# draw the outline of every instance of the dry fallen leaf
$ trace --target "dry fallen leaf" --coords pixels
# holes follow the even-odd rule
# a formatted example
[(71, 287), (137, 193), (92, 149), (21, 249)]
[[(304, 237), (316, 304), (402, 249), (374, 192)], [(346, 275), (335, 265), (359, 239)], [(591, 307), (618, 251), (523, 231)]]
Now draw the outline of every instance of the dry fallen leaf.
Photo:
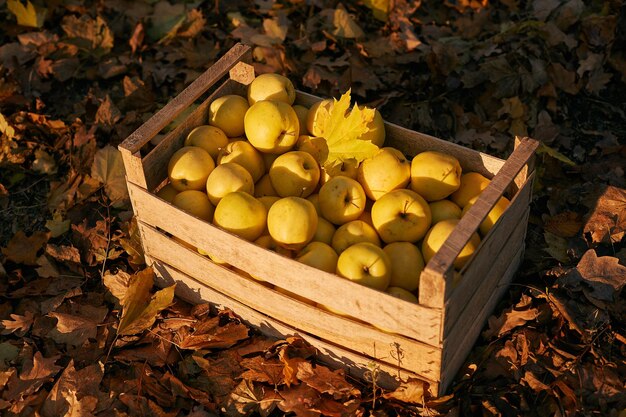
[(606, 186), (598, 196), (592, 211), (588, 217), (583, 230), (585, 234), (589, 234), (592, 243), (601, 243), (603, 242), (616, 244), (622, 240), (626, 231), (626, 190), (624, 189), (612, 186)]
[(1, 322), (3, 330), (0, 333), (4, 335), (14, 333), (19, 336), (24, 336), (27, 331), (29, 330), (33, 323), (34, 319), (34, 315), (31, 311), (26, 311), (24, 316), (16, 314), (10, 314), (11, 320), (2, 320)]
[(539, 309), (532, 307), (531, 308), (532, 300), (528, 295), (524, 294), (518, 304), (505, 310), (499, 317), (491, 316), (488, 320), (488, 329), (483, 332), (483, 336), (488, 339), (495, 337), (499, 337), (509, 331), (519, 326), (523, 326), (526, 322), (534, 320), (539, 316)]
[(384, 394), (383, 397), (387, 399), (393, 399), (407, 403), (420, 405), (424, 403), (425, 382), (417, 379), (409, 379), (408, 381), (404, 382), (393, 391)]
[(16, 263), (20, 263), (28, 265), (37, 265), (37, 253), (49, 239), (49, 233), (41, 232), (35, 232), (30, 236), (26, 236), (24, 232), (20, 230), (10, 240), (6, 248), (2, 248), (2, 253), (10, 260)]
[(620, 265), (617, 258), (609, 256), (604, 256), (598, 257), (594, 249), (590, 249), (583, 255), (575, 269), (574, 276), (580, 279), (587, 285), (591, 287), (590, 296), (603, 301), (614, 302), (619, 296), (621, 291), (626, 284), (626, 266)]
[(129, 197), (125, 177), (125, 171), (121, 155), (119, 151), (113, 147), (108, 145), (97, 151), (92, 166), (91, 176), (104, 184), (105, 190), (108, 196), (114, 204), (125, 204)]

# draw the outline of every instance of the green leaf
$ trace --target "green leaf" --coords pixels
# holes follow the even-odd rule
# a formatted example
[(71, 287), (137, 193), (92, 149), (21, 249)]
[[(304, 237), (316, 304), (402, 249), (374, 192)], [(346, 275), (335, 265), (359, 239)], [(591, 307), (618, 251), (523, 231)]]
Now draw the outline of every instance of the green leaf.
[(19, 0), (7, 0), (7, 8), (16, 16), (18, 25), (37, 28), (42, 28), (48, 9), (36, 7), (28, 0), (25, 7)]

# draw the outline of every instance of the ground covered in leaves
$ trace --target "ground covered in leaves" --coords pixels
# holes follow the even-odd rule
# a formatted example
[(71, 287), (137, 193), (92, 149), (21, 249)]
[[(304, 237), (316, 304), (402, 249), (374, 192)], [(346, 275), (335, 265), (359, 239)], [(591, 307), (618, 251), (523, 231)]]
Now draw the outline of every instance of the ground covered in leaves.
[[(172, 416), (255, 415), (342, 416), (347, 415), (626, 416), (626, 237), (626, 7), (619, 0), (449, 0), (442, 2), (396, 1), (254, 0), (169, 2), (165, 0), (77, 2), (0, 0), (0, 76), (0, 414), (50, 416)], [(142, 265), (142, 254), (126, 195), (117, 144), (238, 41), (253, 45), (256, 70), (286, 73), (301, 89), (322, 96), (337, 96), (350, 88), (358, 102), (378, 107), (387, 120), (505, 158), (511, 150), (514, 135), (528, 135), (541, 141), (525, 259), (512, 287), (502, 300), (446, 396), (430, 399), (417, 381), (389, 393), (315, 363), (312, 350), (297, 338), (275, 341), (260, 336), (227, 311), (215, 312), (205, 305), (191, 306), (175, 298), (171, 289), (152, 289), (153, 273)]]

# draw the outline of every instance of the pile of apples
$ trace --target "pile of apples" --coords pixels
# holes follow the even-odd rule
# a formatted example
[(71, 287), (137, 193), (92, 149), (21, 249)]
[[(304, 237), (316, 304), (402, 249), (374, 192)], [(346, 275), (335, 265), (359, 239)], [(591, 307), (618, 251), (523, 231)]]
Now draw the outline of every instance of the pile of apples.
[[(334, 103), (333, 99), (317, 102), (310, 108), (293, 104), (296, 96), (292, 82), (280, 74), (261, 74), (248, 87), (247, 96), (228, 95), (217, 98), (209, 106), (208, 124), (196, 127), (187, 136), (183, 147), (174, 153), (168, 164), (169, 183), (159, 190), (157, 195), (183, 210), (251, 242), (303, 263), (406, 300), (416, 302), (420, 274), (425, 264), (441, 246), (461, 218), (490, 181), (477, 172), (462, 173), (458, 159), (436, 151), (422, 152), (410, 159), (393, 147), (384, 147), (385, 131), (383, 119), (377, 110), (361, 140), (369, 140), (380, 148), (377, 154), (359, 163), (354, 159), (346, 160), (330, 173), (318, 163), (320, 146), (325, 139), (319, 136), (320, 118), (327, 116)], [(480, 234), (486, 234), (509, 204), (504, 196), (480, 226)], [(481, 238), (476, 232), (454, 263), (455, 268), (461, 269), (477, 248)], [(225, 263), (207, 254), (214, 262)]]

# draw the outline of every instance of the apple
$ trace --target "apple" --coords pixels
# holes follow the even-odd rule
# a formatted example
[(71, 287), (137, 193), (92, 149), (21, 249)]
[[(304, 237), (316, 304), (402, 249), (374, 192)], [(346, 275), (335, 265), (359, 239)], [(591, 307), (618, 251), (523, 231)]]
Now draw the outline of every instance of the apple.
[(257, 150), (247, 141), (234, 141), (236, 142), (231, 142), (219, 152), (217, 161), (218, 165), (230, 162), (234, 162), (244, 167), (251, 175), (255, 183), (265, 174), (265, 167), (261, 153)]
[(363, 213), (366, 202), (366, 195), (361, 185), (355, 180), (351, 178), (343, 176), (337, 176), (332, 178), (321, 187), (319, 191), (319, 203), (322, 216), (334, 224), (340, 225), (356, 219)]
[(378, 151), (376, 155), (361, 162), (358, 168), (357, 179), (362, 185), (367, 196), (372, 200), (376, 200), (388, 192), (395, 189), (405, 188), (409, 183), (411, 176), (411, 164), (399, 150), (391, 147), (384, 147)]
[(330, 166), (328, 165), (322, 167), (321, 174), (321, 180), (320, 184), (324, 184), (331, 178), (337, 176), (343, 176), (348, 177), (353, 179), (357, 179), (358, 175), (358, 171), (359, 163), (356, 159), (352, 158), (348, 158)]
[[(367, 124), (368, 131), (364, 133), (357, 138), (360, 140), (367, 140), (381, 148), (384, 144), (386, 135), (384, 121), (380, 112), (376, 109), (374, 109), (374, 119)], [(367, 108), (366, 106), (359, 106), (360, 109)]]
[(369, 242), (374, 244), (377, 246), (381, 246), (381, 241), (376, 231), (372, 226), (361, 220), (357, 219), (346, 223), (340, 226), (335, 232), (332, 237), (331, 244), (332, 247), (339, 255), (350, 246), (360, 242)]
[(418, 303), (418, 299), (416, 295), (410, 292), (403, 288), (390, 286), (384, 291), (387, 293), (397, 298), (414, 303)]
[(338, 255), (332, 247), (325, 243), (316, 241), (312, 241), (301, 250), (297, 254), (295, 258), (297, 261), (318, 269), (331, 273), (335, 273), (338, 259)]
[(320, 170), (317, 161), (308, 153), (300, 151), (290, 151), (277, 157), (269, 171), (269, 176), (273, 187), (278, 195), (282, 197), (292, 196), (305, 197), (311, 195), (318, 185), (320, 176)]
[(236, 191), (242, 191), (251, 194), (255, 192), (255, 186), (251, 175), (244, 167), (234, 162), (228, 162), (217, 166), (211, 173), (208, 178), (206, 184), (206, 192), (212, 204), (217, 205), (222, 198), (228, 193)]
[(244, 117), (249, 108), (247, 99), (238, 95), (226, 95), (217, 98), (211, 102), (209, 106), (208, 123), (219, 128), (229, 137), (234, 137), (243, 136), (245, 131), (244, 126)]
[(266, 73), (258, 76), (248, 85), (247, 96), (249, 105), (252, 106), (258, 102), (265, 100), (279, 101), (287, 104), (291, 106), (294, 103), (296, 94), (294, 86), (290, 79), (282, 75), (274, 73)]
[(206, 221), (211, 221), (214, 213), (214, 207), (211, 203), (208, 197), (204, 192), (195, 190), (187, 190), (179, 193), (175, 196), (172, 202), (173, 205), (194, 216)]
[(371, 211), (372, 220), (374, 227), (383, 241), (387, 243), (399, 241), (415, 242), (422, 238), (426, 233), (431, 224), (431, 213), (427, 202), (418, 194), (413, 191), (406, 189), (397, 189), (389, 192), (373, 203)]
[(324, 133), (323, 129), (330, 112), (334, 106), (334, 99), (324, 99), (313, 104), (309, 109), (306, 127), (309, 134), (316, 137), (322, 137)]
[(298, 250), (302, 248), (311, 241), (317, 229), (318, 217), (313, 204), (309, 201), (300, 197), (291, 196), (282, 198), (272, 205), (268, 212), (267, 225), (269, 233), (278, 244), (288, 249)]
[(442, 200), (434, 201), (429, 203), (430, 208), (432, 217), (432, 224), (436, 223), (442, 220), (449, 219), (461, 219), (462, 209), (453, 202), (447, 199)]
[(306, 125), (308, 116), (309, 109), (306, 107), (302, 105), (297, 104), (292, 106), (298, 117), (300, 129), (300, 135), (307, 133), (306, 129)]
[(266, 208), (269, 212), (270, 207), (277, 201), (281, 198), (277, 196), (263, 196), (261, 197), (257, 197), (257, 198)]
[[(362, 214), (359, 216), (358, 220), (361, 220), (373, 227), (373, 224), (371, 214), (371, 206), (368, 211), (368, 206), (366, 203), (366, 207)], [(372, 200), (368, 200), (369, 203)]]
[[(424, 238), (422, 242), (422, 253), (426, 264), (441, 247), (455, 228), (459, 221), (458, 219), (445, 219), (433, 225)], [(472, 255), (477, 249), (480, 243), (480, 238), (477, 233), (473, 233), (469, 241), (464, 247), (459, 255), (455, 260), (453, 264), (456, 269), (460, 270), (470, 259)]]
[(490, 180), (478, 172), (468, 172), (461, 175), (460, 182), (460, 187), (455, 192), (450, 195), (450, 199), (460, 207), (463, 208), (468, 204), (470, 200), (477, 196), (487, 187), (490, 182)]
[(411, 162), (411, 175), (410, 188), (422, 196), (428, 201), (434, 201), (446, 198), (460, 187), (461, 167), (458, 160), (454, 157), (437, 151), (426, 151), (415, 155)]
[(296, 113), (290, 105), (279, 101), (263, 100), (265, 101), (259, 101), (252, 105), (246, 113), (244, 118), (245, 134), (251, 144), (258, 150), (266, 153), (281, 154), (291, 150), (295, 144), (299, 136), (299, 121)]
[(160, 189), (159, 190), (156, 194), (158, 197), (170, 203), (172, 203), (173, 199), (176, 195), (178, 192), (172, 185), (171, 183), (168, 183)]
[(321, 213), (319, 205), (319, 195), (318, 193), (314, 193), (305, 198), (308, 198), (306, 199), (313, 203), (314, 206), (319, 217), (320, 215), (321, 217)]
[(255, 184), (254, 189), (254, 196), (258, 198), (265, 196), (278, 196), (278, 195), (271, 182), (270, 176), (268, 172), (260, 178)]
[(306, 152), (310, 154), (318, 161), (325, 161), (328, 156), (328, 148), (326, 140), (325, 138), (301, 134), (298, 139), (294, 147), (295, 150), (302, 151)]
[(179, 191), (192, 190), (204, 190), (208, 176), (213, 171), (215, 164), (208, 152), (201, 148), (192, 146), (186, 146), (178, 150), (173, 154), (168, 163), (168, 177), (172, 187)]
[(266, 173), (268, 172), (275, 159), (279, 156), (281, 155), (277, 154), (274, 154), (261, 152), (261, 155), (263, 160)]
[(341, 276), (359, 284), (378, 290), (385, 290), (389, 285), (391, 274), (391, 263), (386, 253), (379, 247), (369, 242), (360, 242), (349, 247), (340, 254), (338, 259), (336, 273)]
[[(510, 200), (505, 197), (501, 197), (495, 205), (489, 212), (486, 217), (480, 225), (479, 229), (482, 236), (486, 236), (489, 231), (496, 223), (510, 204)], [(463, 209), (462, 214), (463, 216), (470, 209), (478, 198), (478, 195), (469, 200), (469, 201)]]
[(241, 191), (236, 191), (228, 194), (223, 197), (216, 206), (213, 221), (215, 225), (236, 235), (248, 241), (253, 241), (260, 237), (266, 226), (267, 216), (267, 211), (262, 203), (248, 193)]
[(314, 236), (312, 240), (325, 243), (331, 246), (332, 239), (334, 234), (336, 230), (334, 225), (324, 218), (318, 215), (318, 225)]
[(266, 249), (287, 257), (292, 258), (294, 257), (294, 252), (281, 246), (268, 234), (264, 234), (256, 239), (254, 243)]
[(225, 133), (219, 127), (208, 125), (200, 125), (192, 130), (187, 136), (184, 142), (184, 146), (197, 146), (206, 150), (211, 156), (215, 160), (217, 157), (220, 149), (224, 147), (228, 144), (229, 140)]
[(421, 253), (417, 246), (409, 242), (393, 242), (384, 246), (383, 249), (390, 259), (391, 265), (391, 273), (390, 286), (403, 288), (404, 290), (412, 292), (418, 290), (420, 275), (424, 267), (424, 261)]

